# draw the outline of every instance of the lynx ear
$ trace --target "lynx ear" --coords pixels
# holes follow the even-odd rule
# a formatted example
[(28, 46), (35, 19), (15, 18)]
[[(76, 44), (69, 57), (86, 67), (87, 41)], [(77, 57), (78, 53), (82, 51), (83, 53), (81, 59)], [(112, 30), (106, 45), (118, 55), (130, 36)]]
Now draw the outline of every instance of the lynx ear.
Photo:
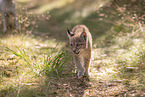
[(86, 48), (88, 48), (88, 41), (87, 34), (84, 30), (81, 35), (81, 37), (85, 40), (86, 44)]
[(86, 32), (82, 32), (81, 37), (83, 37), (85, 41), (87, 40), (87, 36)]
[(74, 33), (67, 29), (67, 34), (70, 39), (73, 35), (74, 37)]

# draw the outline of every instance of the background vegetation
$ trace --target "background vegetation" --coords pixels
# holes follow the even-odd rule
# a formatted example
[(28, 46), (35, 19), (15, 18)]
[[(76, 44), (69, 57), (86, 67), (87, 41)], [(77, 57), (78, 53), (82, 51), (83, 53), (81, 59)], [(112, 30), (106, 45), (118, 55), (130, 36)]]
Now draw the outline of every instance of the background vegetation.
[[(58, 96), (67, 97), (77, 97), (81, 96), (86, 97), (92, 96), (93, 97), (104, 96), (111, 97), (109, 96), (141, 97), (145, 97), (145, 27), (144, 23), (145, 17), (145, 13), (144, 8), (145, 4), (144, 0), (74, 0), (41, 0), (41, 4), (39, 0), (15, 0), (17, 7), (17, 13), (19, 21), (19, 30), (9, 29), (9, 31), (5, 33), (2, 32), (2, 21), (0, 21), (0, 97), (54, 97)], [(82, 80), (84, 79), (79, 80), (75, 73), (75, 69), (74, 65), (72, 61), (72, 56), (70, 52), (69, 47), (66, 31), (67, 28), (71, 29), (75, 24), (83, 24), (87, 26), (92, 34), (93, 38), (93, 47), (92, 56), (90, 68), (90, 81)]]

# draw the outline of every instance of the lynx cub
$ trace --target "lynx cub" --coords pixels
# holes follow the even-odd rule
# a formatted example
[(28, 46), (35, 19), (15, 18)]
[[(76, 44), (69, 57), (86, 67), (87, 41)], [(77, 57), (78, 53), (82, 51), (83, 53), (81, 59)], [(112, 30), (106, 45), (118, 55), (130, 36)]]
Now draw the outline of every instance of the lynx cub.
[(92, 38), (91, 34), (88, 29), (85, 25), (77, 25), (71, 30), (73, 31), (69, 31), (68, 29), (67, 33), (70, 40), (70, 42), (71, 48), (73, 52), (73, 56), (74, 62), (77, 68), (78, 73), (78, 77), (80, 78), (84, 76), (84, 75), (87, 76), (88, 76), (88, 71), (91, 57), (92, 43)]

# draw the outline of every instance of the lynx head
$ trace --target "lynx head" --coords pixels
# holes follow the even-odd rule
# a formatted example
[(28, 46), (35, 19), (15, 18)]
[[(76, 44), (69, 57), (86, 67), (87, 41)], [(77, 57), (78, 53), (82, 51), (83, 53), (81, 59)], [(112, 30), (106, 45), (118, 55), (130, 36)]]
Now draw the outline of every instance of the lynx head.
[(70, 44), (71, 48), (75, 55), (76, 54), (80, 54), (87, 46), (87, 33), (86, 33), (84, 28), (78, 28), (77, 30), (77, 28), (73, 31), (67, 30), (68, 38), (69, 36)]

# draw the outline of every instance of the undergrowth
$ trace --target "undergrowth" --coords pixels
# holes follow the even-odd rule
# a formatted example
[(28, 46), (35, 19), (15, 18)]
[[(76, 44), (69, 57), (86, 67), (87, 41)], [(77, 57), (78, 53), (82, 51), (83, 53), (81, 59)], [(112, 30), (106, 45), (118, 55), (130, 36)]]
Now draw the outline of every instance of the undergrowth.
[(94, 60), (93, 65), (96, 69), (94, 69), (98, 71), (95, 71), (92, 69), (92, 78), (99, 80), (102, 80), (106, 82), (111, 82), (109, 83), (116, 81), (123, 83), (124, 87), (123, 88), (125, 93), (128, 92), (126, 95), (131, 96), (135, 95), (137, 96), (141, 95), (142, 96), (144, 95), (143, 92), (145, 89), (145, 64), (145, 40), (144, 42), (145, 35), (144, 30), (145, 32), (145, 28), (144, 24), (141, 24), (141, 22), (132, 20), (129, 20), (125, 19), (127, 20), (121, 23), (122, 22), (120, 22), (112, 27), (111, 30), (106, 33), (107, 34), (103, 39), (99, 40), (96, 41), (100, 41), (94, 44), (95, 46), (96, 47), (100, 47), (99, 49), (95, 48), (97, 49), (92, 53), (98, 53), (97, 56), (94, 55), (93, 61)]
[[(39, 60), (38, 61), (37, 55), (36, 57), (31, 49), (30, 48), (31, 55), (30, 54), (26, 54), (25, 50), (23, 49), (22, 51), (20, 48), (16, 47), (19, 52), (20, 53), (18, 53), (7, 47), (6, 46), (6, 50), (9, 52), (10, 52), (19, 58), (25, 61), (28, 65), (28, 67), (32, 70), (32, 74), (33, 73), (40, 75), (43, 73), (51, 76), (53, 72), (54, 73), (56, 74), (53, 74), (53, 75), (57, 74), (55, 75), (59, 75), (58, 76), (62, 74), (60, 72), (63, 70), (64, 66), (68, 60), (69, 59), (65, 58), (66, 54), (66, 51), (59, 50), (61, 51), (56, 52), (56, 48), (54, 48), (50, 53), (49, 51), (48, 55), (44, 55), (42, 56), (43, 58)], [(29, 57), (31, 56), (31, 58)]]

